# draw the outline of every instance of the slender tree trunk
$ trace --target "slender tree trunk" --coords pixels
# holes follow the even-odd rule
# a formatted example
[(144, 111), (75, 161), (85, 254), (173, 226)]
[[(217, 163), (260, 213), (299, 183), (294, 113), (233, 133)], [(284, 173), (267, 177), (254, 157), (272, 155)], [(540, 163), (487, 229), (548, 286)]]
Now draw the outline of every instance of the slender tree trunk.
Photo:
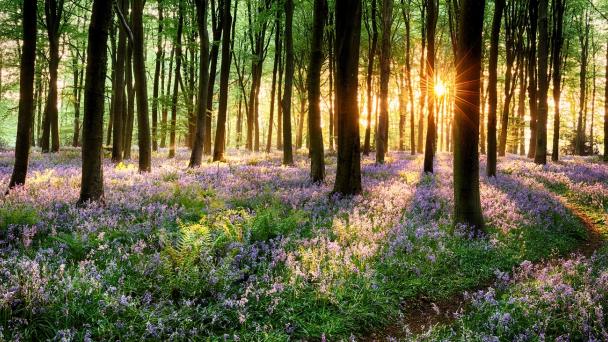
[(358, 67), (360, 43), (361, 17), (361, 0), (336, 0), (335, 10), (336, 20), (335, 26), (336, 36), (336, 111), (339, 125), (338, 130), (338, 151), (336, 177), (333, 192), (345, 195), (352, 195), (360, 193), (362, 189), (361, 184), (359, 120), (359, 109), (357, 104), (358, 90)]
[(164, 25), (163, 24), (164, 19), (163, 10), (163, 0), (158, 0), (158, 12), (159, 18), (158, 18), (157, 41), (157, 46), (155, 68), (153, 90), (152, 113), (152, 147), (153, 151), (158, 151), (158, 119), (159, 97), (159, 87), (161, 70), (161, 66), (163, 62), (163, 40), (162, 38)]
[(560, 122), (560, 111), (561, 81), (562, 50), (563, 42), (563, 18), (565, 9), (564, 2), (566, 0), (553, 0), (554, 7), (553, 10), (553, 25), (552, 54), (553, 76), (553, 89), (554, 111), (553, 139), (552, 150), (552, 161), (558, 161), (559, 159)]
[(461, 0), (460, 5), (460, 20), (457, 46), (456, 81), (456, 89), (454, 119), (454, 172), (453, 176), (454, 186), (454, 218), (455, 224), (463, 224), (473, 228), (476, 236), (484, 230), (484, 222), (481, 208), (479, 182), (479, 154), (478, 150), (479, 138), (480, 75), (482, 59), (482, 33), (485, 1), (473, 0)]
[(133, 50), (130, 43), (127, 51), (126, 74), (125, 78), (127, 91), (127, 99), (123, 103), (124, 106), (126, 102), (126, 111), (124, 115), (125, 119), (123, 135), (124, 139), (123, 143), (124, 149), (124, 153), (123, 158), (128, 160), (131, 159), (131, 153), (135, 108), (135, 89), (133, 85)]
[(182, 0), (179, 0), (179, 14), (177, 30), (175, 60), (176, 58), (175, 67), (175, 75), (173, 85), (172, 106), (171, 110), (170, 133), (169, 132), (170, 137), (169, 158), (174, 158), (176, 151), (176, 136), (177, 114), (178, 96), (179, 84), (181, 77), (182, 47), (182, 37), (184, 16), (184, 12)]
[[(608, 163), (608, 64), (607, 62), (606, 67), (605, 84), (606, 84), (605, 88), (604, 107), (604, 152), (603, 161)], [(606, 60), (608, 61), (608, 43), (606, 46)]]
[(74, 75), (73, 81), (74, 113), (74, 129), (72, 143), (72, 147), (79, 147), (80, 115), (80, 111), (79, 88), (83, 87), (80, 81), (82, 72), (79, 68), (78, 63), (78, 54), (80, 53), (78, 49), (76, 49), (75, 56), (72, 57), (73, 77)]
[(437, 4), (436, 0), (427, 0), (426, 33), (428, 46), (427, 51), (426, 76), (426, 89), (428, 108), (428, 112), (427, 131), (425, 149), (424, 168), (424, 172), (433, 173), (433, 166), (435, 151), (436, 137), (435, 108), (434, 93), (435, 75), (434, 71), (435, 65), (435, 32), (437, 20)]
[(312, 42), (310, 60), (308, 71), (308, 99), (309, 103), (308, 108), (309, 111), (308, 120), (311, 166), (311, 180), (314, 182), (323, 182), (325, 175), (324, 153), (323, 138), (321, 124), (321, 110), (320, 112), (321, 91), (320, 87), (321, 81), (321, 70), (324, 58), (323, 51), (323, 45), (324, 33), (327, 15), (327, 4), (326, 0), (315, 0), (314, 5), (313, 23)]
[(374, 62), (377, 49), (378, 34), (377, 21), (377, 0), (371, 0), (371, 14), (370, 14), (372, 34), (368, 59), (367, 76), (366, 80), (367, 102), (367, 118), (364, 142), (363, 154), (368, 155), (370, 151), (371, 135), (372, 103), (373, 105), (372, 94), (372, 84), (374, 68)]
[(539, 38), (538, 63), (539, 98), (537, 125), (536, 129), (537, 133), (535, 157), (534, 160), (536, 164), (546, 164), (547, 144), (547, 114), (548, 110), (547, 103), (548, 84), (549, 82), (547, 74), (548, 54), (548, 0), (539, 0), (539, 16), (538, 20)]
[[(277, 149), (283, 149), (283, 107), (282, 103), (283, 95), (283, 88), (284, 66), (284, 58), (283, 60), (284, 52), (280, 57), (279, 64), (279, 72), (277, 88), (278, 90), (277, 98), (279, 102), (277, 106)], [(284, 43), (282, 41), (282, 46)]]
[(578, 155), (585, 155), (585, 149), (586, 139), (585, 135), (586, 131), (585, 127), (586, 121), (587, 95), (587, 68), (588, 60), (589, 34), (590, 28), (588, 14), (583, 16), (586, 17), (585, 22), (580, 23), (582, 27), (579, 31), (579, 38), (581, 55), (580, 60), (580, 89), (578, 121), (577, 123), (576, 136), (575, 153)]
[(171, 84), (173, 73), (173, 63), (175, 52), (175, 47), (173, 44), (171, 51), (169, 61), (169, 66), (167, 70), (168, 78), (164, 101), (163, 102), (163, 107), (161, 119), (161, 132), (160, 147), (165, 149), (166, 145), (166, 141), (168, 122), (168, 109), (169, 111), (168, 99), (171, 93)]
[(29, 159), (30, 145), (34, 108), (34, 84), (36, 53), (37, 21), (37, 0), (24, 0), (22, 8), (22, 31), (23, 33), (21, 62), (20, 67), (20, 84), (19, 107), (16, 142), (15, 147), (15, 159), (14, 166), (9, 185), (9, 190), (19, 185), (25, 184)]
[[(426, 92), (426, 77), (425, 73), (426, 69), (424, 66), (426, 63), (425, 59), (426, 39), (426, 25), (422, 24), (421, 27), (421, 38), (420, 69), (420, 84), (419, 107), (418, 129), (417, 144), (417, 153), (423, 153), (423, 139), (425, 110)], [(426, 4), (426, 0), (420, 2), (422, 3), (421, 10), (421, 21), (423, 24), (425, 20)]]
[(497, 152), (497, 85), (499, 41), (503, 10), (505, 5), (505, 0), (496, 0), (492, 25), (489, 62), (488, 95), (488, 104), (489, 102), (487, 129), (487, 164), (486, 171), (488, 176), (496, 176)]
[[(125, 67), (127, 51), (127, 37), (126, 28), (122, 27), (120, 29), (117, 50), (117, 54), (115, 66), (115, 78), (113, 84), (113, 103), (111, 116), (114, 118), (113, 123), (113, 134), (112, 157), (112, 161), (115, 163), (120, 163), (123, 159), (123, 134), (124, 128), (123, 126), (125, 121), (123, 117), (124, 107), (124, 91)], [(119, 1), (122, 15), (128, 11), (129, 1), (123, 0)]]
[(376, 163), (383, 164), (387, 150), (388, 132), (389, 101), (388, 96), (390, 76), (391, 42), (391, 33), (393, 4), (391, 0), (382, 0), (382, 36), (381, 43), (380, 66), (380, 110), (378, 124), (378, 133), (376, 136)]
[(133, 44), (133, 60), (137, 105), (138, 142), (139, 154), (139, 172), (151, 172), (151, 147), (149, 115), (147, 87), (147, 80), (144, 51), (145, 49), (145, 38), (143, 30), (143, 12), (145, 0), (133, 0), (132, 6)]
[(94, 0), (88, 38), (87, 65), (86, 69), (84, 111), (83, 130), (82, 165), (82, 179), (79, 203), (84, 203), (88, 201), (103, 201), (104, 192), (103, 185), (103, 175), (102, 160), (104, 97), (104, 91), (107, 63), (107, 47), (108, 33), (112, 16), (112, 2), (104, 0)]
[[(282, 53), (281, 48), (281, 30), (280, 21), (278, 17), (275, 20), (275, 55), (274, 59), (272, 80), (271, 91), (271, 98), (269, 118), (268, 131), (267, 137), (266, 152), (271, 153), (272, 138), (272, 134), (274, 122), (274, 115), (276, 95), (277, 85), (277, 74), (279, 70), (279, 66)], [(282, 132), (277, 131), (277, 135), (280, 135)]]
[[(334, 67), (335, 63), (334, 52), (334, 30), (332, 29), (327, 32), (328, 47), (327, 45), (328, 53), (328, 74), (329, 78), (328, 82), (329, 92), (328, 97), (329, 95), (329, 147), (330, 151), (335, 151), (335, 136), (334, 131), (335, 129), (334, 124), (335, 120), (334, 101), (334, 78), (335, 72)], [(328, 22), (328, 26), (333, 28), (333, 22), (334, 14), (332, 10), (329, 10)]]
[(197, 110), (196, 133), (190, 160), (189, 167), (197, 167), (201, 165), (204, 146), (205, 123), (205, 119), (207, 100), (207, 94), (209, 75), (208, 71), (209, 53), (209, 47), (207, 25), (208, 0), (196, 0), (195, 2), (197, 13), (197, 20), (200, 44), (199, 50), (200, 55), (199, 60), (199, 83), (197, 103)]
[(224, 0), (223, 4), (222, 13), (223, 17), (222, 22), (222, 56), (220, 74), (220, 88), (218, 110), (218, 116), (213, 157), (213, 161), (224, 161), (226, 134), (226, 128), (228, 97), (228, 89), (229, 83), (231, 58), (230, 49), (230, 41), (231, 35), (230, 35), (232, 19), (231, 16), (231, 0)]
[(212, 155), (212, 142), (211, 138), (213, 111), (213, 103), (215, 91), (215, 83), (217, 72), (217, 68), (219, 56), (219, 51), (221, 43), (223, 22), (224, 18), (221, 9), (225, 0), (219, 0), (217, 12), (215, 6), (216, 1), (212, 0), (211, 3), (212, 23), (213, 37), (213, 44), (210, 53), (210, 63), (208, 87), (207, 100), (207, 110), (205, 118), (204, 150), (204, 154)]
[(291, 128), (292, 101), (294, 67), (294, 60), (293, 37), (292, 31), (293, 25), (293, 0), (286, 0), (284, 9), (285, 13), (285, 37), (286, 59), (285, 82), (285, 89), (282, 101), (283, 113), (283, 165), (293, 165), (292, 131)]
[(528, 69), (529, 85), (528, 85), (530, 116), (530, 138), (529, 143), (528, 158), (534, 158), (536, 149), (536, 137), (537, 131), (536, 127), (538, 107), (537, 88), (537, 82), (538, 78), (537, 71), (537, 59), (536, 42), (538, 23), (538, 0), (530, 0), (528, 5), (529, 7), (529, 25), (528, 38), (530, 43), (528, 58)]

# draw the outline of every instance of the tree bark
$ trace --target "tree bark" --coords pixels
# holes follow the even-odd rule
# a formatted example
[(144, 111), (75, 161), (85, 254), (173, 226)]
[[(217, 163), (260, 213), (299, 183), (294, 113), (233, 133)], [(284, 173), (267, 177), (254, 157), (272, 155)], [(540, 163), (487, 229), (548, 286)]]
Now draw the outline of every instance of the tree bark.
[(454, 119), (454, 171), (453, 175), (454, 187), (454, 224), (463, 224), (473, 228), (476, 235), (484, 231), (484, 223), (480, 201), (479, 178), (479, 156), (478, 147), (479, 139), (480, 81), (482, 34), (485, 1), (471, 0), (462, 0), (460, 4), (460, 20), (457, 50), (456, 77), (456, 89)]
[(295, 67), (294, 62), (293, 35), (292, 31), (293, 27), (293, 0), (286, 0), (284, 9), (285, 13), (285, 47), (286, 49), (285, 88), (282, 101), (283, 113), (283, 165), (293, 165), (292, 131), (291, 128), (292, 101), (293, 85), (293, 79)]
[(565, 0), (553, 0), (554, 5), (553, 12), (553, 25), (552, 54), (553, 76), (553, 89), (554, 111), (553, 139), (552, 148), (552, 161), (558, 161), (559, 159), (560, 122), (560, 109), (561, 87), (561, 73), (562, 57), (563, 35), (563, 20), (565, 8), (564, 3)]
[(364, 141), (363, 154), (368, 155), (370, 151), (371, 137), (371, 131), (372, 109), (373, 102), (372, 97), (372, 85), (374, 66), (374, 62), (377, 49), (378, 34), (377, 21), (377, 0), (372, 0), (371, 5), (371, 12), (370, 14), (372, 35), (368, 57), (368, 63), (366, 79), (366, 88), (367, 96), (366, 100), (367, 108), (367, 117)]
[(176, 151), (176, 136), (177, 114), (179, 84), (181, 76), (182, 48), (182, 39), (184, 16), (184, 12), (182, 0), (179, 0), (179, 14), (176, 39), (175, 66), (175, 74), (173, 84), (172, 106), (171, 110), (170, 129), (170, 137), (169, 158), (174, 158)]
[(137, 106), (138, 141), (139, 155), (139, 172), (151, 172), (151, 147), (149, 115), (147, 88), (147, 81), (144, 51), (145, 47), (145, 38), (143, 30), (143, 12), (145, 0), (133, 0), (132, 11), (133, 39), (134, 37), (133, 47), (133, 58)]
[(539, 0), (539, 16), (538, 20), (539, 38), (538, 61), (539, 100), (538, 107), (538, 112), (536, 132), (536, 148), (534, 160), (536, 164), (546, 164), (547, 144), (547, 115), (548, 109), (547, 105), (548, 81), (547, 71), (548, 57), (548, 4), (548, 0)]
[[(45, 0), (45, 21), (47, 32), (49, 47), (49, 73), (50, 79), (49, 84), (48, 95), (45, 110), (42, 143), (42, 152), (59, 152), (59, 146), (58, 105), (58, 69), (60, 60), (59, 51), (60, 27), (63, 15), (64, 0)], [(49, 140), (51, 145), (49, 150)]]
[(108, 33), (112, 16), (112, 2), (104, 0), (94, 0), (88, 38), (87, 62), (85, 84), (84, 116), (83, 125), (82, 168), (82, 179), (79, 203), (85, 203), (89, 201), (103, 201), (104, 196), (102, 158), (104, 98), (104, 91), (107, 63), (107, 47)]
[(389, 101), (388, 96), (390, 76), (391, 42), (391, 33), (393, 4), (391, 0), (382, 0), (382, 35), (381, 44), (380, 67), (380, 110), (378, 124), (378, 133), (376, 136), (376, 163), (383, 164), (387, 150), (388, 132)]
[(199, 53), (200, 53), (199, 62), (199, 83), (197, 103), (197, 110), (196, 131), (190, 161), (189, 167), (197, 167), (201, 165), (204, 146), (205, 122), (207, 99), (207, 92), (209, 77), (208, 69), (209, 55), (209, 47), (207, 25), (207, 20), (208, 0), (195, 0), (197, 15), (197, 22), (200, 42)]
[[(117, 54), (115, 66), (115, 78), (113, 84), (113, 101), (114, 105), (112, 106), (113, 128), (113, 139), (112, 154), (111, 158), (114, 163), (120, 163), (123, 159), (123, 134), (124, 128), (123, 126), (125, 121), (123, 116), (124, 108), (124, 88), (125, 84), (124, 80), (125, 76), (125, 67), (127, 51), (127, 45), (126, 28), (122, 27), (120, 29), (117, 50)], [(128, 9), (129, 1), (121, 0), (119, 4), (122, 14), (127, 13)]]
[(361, 184), (359, 119), (359, 110), (357, 102), (358, 92), (358, 68), (360, 41), (361, 19), (361, 0), (336, 0), (335, 7), (336, 21), (335, 25), (336, 37), (336, 112), (338, 120), (338, 151), (336, 177), (333, 192), (345, 195), (352, 195), (360, 193), (362, 189)]
[(530, 138), (529, 143), (528, 158), (534, 158), (536, 149), (536, 125), (538, 108), (537, 87), (537, 82), (538, 78), (537, 71), (537, 53), (536, 49), (538, 21), (538, 0), (530, 0), (528, 5), (529, 7), (529, 26), (528, 36), (529, 42), (528, 67), (529, 86), (528, 84), (530, 119)]
[(426, 30), (427, 44), (426, 83), (427, 105), (428, 103), (427, 130), (425, 146), (424, 168), (424, 172), (433, 173), (433, 167), (435, 151), (436, 134), (435, 111), (434, 91), (435, 79), (435, 75), (434, 71), (435, 65), (435, 34), (437, 19), (437, 8), (438, 2), (435, 0), (426, 0), (427, 4)]
[(23, 34), (21, 62), (20, 67), (20, 84), (19, 107), (17, 130), (15, 149), (15, 159), (14, 166), (9, 185), (9, 189), (25, 184), (28, 167), (33, 117), (35, 104), (34, 99), (34, 84), (36, 53), (37, 21), (37, 0), (24, 0), (22, 8), (22, 30)]
[(486, 135), (487, 139), (487, 163), (486, 172), (489, 177), (496, 176), (497, 152), (497, 81), (498, 67), (499, 41), (503, 10), (505, 5), (505, 0), (496, 0), (495, 4), (490, 42), (489, 68), (488, 85), (488, 112), (487, 131)]
[[(279, 70), (279, 66), (282, 54), (281, 29), (279, 17), (275, 18), (275, 54), (274, 59), (272, 80), (271, 91), (271, 98), (268, 128), (266, 150), (267, 154), (271, 152), (272, 139), (272, 135), (274, 120), (275, 102), (276, 98), (277, 84), (277, 74)], [(283, 133), (277, 130), (277, 136)]]
[(163, 62), (163, 41), (162, 36), (164, 27), (163, 0), (158, 0), (158, 12), (159, 18), (158, 18), (157, 41), (157, 46), (155, 68), (153, 90), (152, 113), (152, 147), (153, 151), (158, 151), (158, 120), (159, 98), (159, 87), (161, 71), (161, 67)]
[[(608, 64), (607, 62), (606, 68), (605, 83), (607, 86), (605, 86), (604, 117), (604, 153), (603, 160), (604, 162), (608, 162)], [(606, 59), (608, 62), (608, 43), (606, 46)]]
[(223, 17), (222, 24), (222, 54), (220, 74), (220, 87), (217, 124), (213, 157), (213, 161), (224, 161), (226, 134), (226, 126), (228, 98), (228, 91), (231, 59), (230, 48), (230, 35), (232, 19), (231, 16), (231, 0), (224, 0), (223, 3), (222, 13)]

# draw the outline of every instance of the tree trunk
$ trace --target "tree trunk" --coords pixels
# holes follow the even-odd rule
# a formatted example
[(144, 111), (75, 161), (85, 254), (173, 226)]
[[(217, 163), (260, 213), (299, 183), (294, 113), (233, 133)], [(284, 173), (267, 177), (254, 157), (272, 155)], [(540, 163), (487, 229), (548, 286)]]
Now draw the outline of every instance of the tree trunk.
[[(45, 0), (45, 18), (49, 47), (49, 75), (50, 77), (48, 95), (45, 109), (43, 130), (42, 143), (42, 152), (55, 152), (59, 151), (58, 105), (58, 69), (60, 60), (59, 53), (59, 48), (60, 30), (63, 13), (64, 0)], [(49, 140), (51, 145), (49, 150)]]
[(566, 0), (554, 0), (553, 17), (552, 61), (553, 69), (553, 89), (554, 111), (553, 139), (552, 148), (552, 161), (559, 161), (560, 120), (560, 111), (561, 81), (562, 50), (563, 42), (563, 18), (565, 9), (564, 2)]
[(144, 51), (145, 47), (145, 38), (143, 30), (143, 12), (145, 0), (133, 0), (132, 19), (134, 44), (133, 58), (137, 106), (138, 141), (139, 155), (139, 172), (151, 172), (151, 146), (147, 88), (147, 80)]
[(536, 131), (536, 148), (534, 160), (536, 164), (546, 164), (547, 144), (547, 111), (548, 113), (547, 101), (548, 85), (549, 81), (547, 76), (548, 52), (548, 4), (548, 0), (540, 0), (539, 5), (539, 16), (538, 20), (539, 38), (538, 61), (539, 101), (538, 106), (538, 113)]
[(484, 223), (480, 201), (479, 176), (479, 157), (478, 146), (479, 140), (480, 84), (482, 33), (485, 1), (463, 0), (460, 3), (460, 22), (457, 46), (456, 81), (456, 89), (454, 119), (454, 160), (453, 164), (454, 200), (454, 218), (455, 224), (463, 224), (473, 228), (476, 236), (484, 230)]
[(309, 103), (308, 108), (309, 111), (308, 120), (311, 166), (311, 180), (316, 183), (324, 180), (325, 174), (324, 155), (323, 138), (321, 124), (321, 113), (320, 109), (321, 93), (320, 95), (321, 70), (324, 58), (323, 51), (323, 45), (324, 33), (327, 15), (327, 4), (326, 0), (315, 0), (314, 5), (313, 26), (310, 62), (308, 72), (308, 99)]
[(294, 56), (292, 27), (293, 25), (293, 0), (286, 0), (284, 9), (285, 13), (285, 43), (286, 53), (285, 88), (282, 101), (283, 113), (283, 165), (293, 165), (292, 131), (291, 126), (292, 102), (294, 66)]
[(228, 89), (229, 83), (231, 58), (230, 49), (230, 41), (231, 35), (230, 35), (232, 19), (231, 16), (231, 0), (224, 0), (223, 3), (222, 13), (223, 17), (222, 24), (222, 54), (220, 74), (220, 87), (217, 124), (213, 157), (213, 161), (224, 161), (226, 134), (226, 126), (228, 98)]
[(184, 12), (182, 0), (179, 0), (179, 14), (176, 39), (175, 68), (175, 74), (173, 84), (173, 89), (171, 113), (170, 126), (170, 137), (169, 158), (174, 158), (176, 151), (176, 134), (177, 116), (178, 94), (179, 86), (181, 75), (182, 49), (182, 37), (184, 16)]
[(428, 46), (427, 51), (426, 76), (426, 89), (428, 109), (426, 142), (425, 145), (424, 172), (433, 173), (433, 166), (435, 151), (436, 134), (434, 90), (435, 78), (434, 68), (435, 66), (435, 34), (437, 19), (437, 0), (427, 0), (426, 33)]
[[(123, 159), (123, 134), (124, 129), (123, 125), (125, 121), (123, 116), (124, 108), (124, 88), (125, 68), (127, 49), (127, 37), (126, 28), (122, 27), (120, 29), (117, 50), (117, 54), (115, 66), (115, 76), (113, 84), (113, 103), (111, 116), (114, 118), (113, 123), (113, 134), (112, 161), (115, 163), (120, 163)], [(125, 0), (120, 0), (121, 15), (128, 12), (129, 1)]]
[(378, 34), (377, 23), (377, 4), (376, 0), (372, 0), (371, 7), (371, 15), (370, 13), (372, 35), (371, 40), (368, 58), (368, 62), (366, 82), (367, 102), (367, 117), (363, 153), (364, 155), (368, 155), (370, 151), (372, 108), (373, 101), (372, 100), (372, 85), (374, 66), (374, 62), (377, 49)]
[(211, 3), (213, 42), (210, 52), (210, 63), (207, 98), (207, 109), (205, 119), (204, 150), (204, 154), (212, 155), (212, 143), (211, 139), (213, 111), (213, 103), (215, 91), (215, 82), (217, 74), (217, 68), (219, 56), (219, 51), (221, 42), (223, 22), (224, 18), (221, 9), (225, 0), (219, 0), (217, 11), (215, 7), (216, 0), (212, 0)]
[(159, 97), (159, 87), (161, 71), (161, 66), (163, 62), (163, 42), (162, 37), (164, 25), (163, 24), (164, 19), (163, 10), (163, 4), (162, 0), (158, 0), (158, 12), (159, 16), (158, 20), (157, 41), (157, 46), (155, 68), (153, 90), (152, 113), (152, 147), (153, 151), (158, 151), (158, 119)]
[[(423, 150), (423, 139), (425, 110), (426, 92), (426, 85), (425, 72), (426, 68), (424, 66), (426, 62), (425, 60), (426, 38), (426, 25), (421, 24), (421, 42), (420, 65), (419, 71), (420, 73), (420, 78), (419, 111), (418, 125), (417, 148), (417, 152), (422, 154)], [(421, 22), (424, 23), (426, 10), (426, 0), (421, 2)]]
[(94, 0), (93, 4), (91, 20), (89, 28), (85, 88), (83, 131), (82, 164), (82, 179), (79, 203), (84, 203), (90, 201), (103, 201), (104, 192), (103, 185), (103, 175), (102, 160), (104, 97), (104, 89), (106, 74), (108, 33), (112, 16), (112, 2), (104, 0)]
[(358, 68), (360, 41), (361, 19), (361, 0), (336, 0), (335, 10), (336, 20), (335, 26), (336, 36), (336, 112), (338, 119), (338, 151), (336, 177), (333, 192), (345, 195), (352, 195), (360, 193), (362, 189), (361, 184), (359, 120), (359, 109), (357, 104), (358, 92)]
[(528, 69), (529, 84), (528, 86), (530, 114), (530, 138), (529, 143), (528, 158), (534, 158), (536, 149), (536, 126), (538, 106), (537, 91), (537, 82), (538, 78), (537, 71), (537, 56), (536, 45), (538, 13), (538, 0), (530, 0), (529, 5), (529, 30), (527, 34), (529, 40)]
[(37, 21), (37, 0), (24, 0), (22, 8), (22, 29), (23, 35), (21, 60), (20, 69), (20, 84), (19, 107), (17, 131), (15, 150), (15, 159), (13, 172), (9, 184), (9, 189), (25, 184), (28, 166), (32, 126), (34, 110), (34, 84), (36, 53)]
[[(607, 86), (605, 86), (604, 117), (604, 153), (603, 160), (604, 162), (608, 162), (608, 64), (607, 62), (606, 68), (605, 83)], [(608, 62), (608, 45), (607, 43), (606, 50), (606, 59)]]
[(208, 71), (209, 53), (209, 47), (207, 25), (207, 20), (208, 0), (196, 0), (195, 2), (197, 13), (197, 22), (200, 42), (199, 73), (199, 83), (197, 103), (197, 109), (196, 132), (191, 155), (189, 167), (197, 167), (201, 165), (204, 145), (205, 123), (205, 119), (207, 100), (207, 94), (209, 75)]
[(173, 63), (175, 52), (175, 47), (173, 44), (171, 51), (169, 61), (169, 66), (167, 70), (168, 78), (167, 85), (165, 93), (165, 97), (163, 100), (163, 106), (161, 118), (160, 132), (161, 132), (160, 145), (161, 149), (166, 147), (166, 141), (168, 122), (168, 110), (169, 108), (167, 99), (168, 99), (171, 93), (171, 84), (173, 73)]
[[(266, 149), (267, 154), (271, 152), (272, 139), (272, 135), (274, 120), (274, 115), (276, 95), (277, 85), (277, 74), (279, 70), (279, 66), (282, 53), (281, 48), (282, 43), (281, 40), (281, 30), (280, 21), (278, 17), (275, 20), (275, 54), (274, 59), (272, 80), (271, 91), (271, 98), (269, 118)], [(281, 135), (281, 132), (277, 131), (277, 135)]]
[(487, 163), (486, 172), (489, 177), (496, 176), (497, 152), (497, 81), (498, 67), (499, 41), (503, 10), (505, 5), (505, 0), (496, 0), (492, 24), (492, 28), (490, 42), (490, 46), (488, 88), (488, 104), (487, 141)]
[(125, 119), (123, 135), (124, 154), (123, 159), (131, 159), (131, 155), (132, 139), (134, 119), (135, 105), (135, 90), (133, 84), (133, 50), (130, 43), (127, 51), (126, 74), (125, 78), (127, 90), (127, 97), (126, 101), (123, 101), (123, 107), (126, 103), (126, 113), (123, 109)]
[(376, 163), (383, 164), (387, 150), (388, 135), (389, 95), (390, 68), (391, 52), (391, 33), (393, 4), (391, 0), (382, 0), (382, 36), (381, 43), (380, 66), (380, 110), (378, 123), (378, 133), (376, 136)]

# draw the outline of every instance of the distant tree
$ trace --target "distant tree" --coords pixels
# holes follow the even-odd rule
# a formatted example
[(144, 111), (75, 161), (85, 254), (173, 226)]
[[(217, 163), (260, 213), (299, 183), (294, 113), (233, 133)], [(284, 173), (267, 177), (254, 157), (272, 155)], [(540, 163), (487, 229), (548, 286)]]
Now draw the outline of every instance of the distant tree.
[(18, 123), (15, 150), (15, 159), (13, 172), (9, 184), (9, 190), (18, 185), (25, 184), (28, 166), (33, 118), (35, 104), (34, 99), (34, 83), (36, 52), (37, 24), (37, 0), (24, 0), (22, 8), (22, 29), (23, 33), (21, 61), (20, 66), (20, 85)]
[(176, 133), (178, 102), (178, 98), (179, 84), (181, 76), (181, 66), (183, 53), (182, 44), (182, 40), (184, 16), (183, 2), (182, 0), (178, 0), (179, 9), (176, 41), (175, 54), (175, 74), (173, 84), (173, 92), (171, 106), (170, 133), (169, 131), (170, 138), (169, 158), (175, 157), (176, 149)]
[(155, 69), (153, 83), (152, 115), (152, 151), (158, 151), (158, 120), (159, 102), (160, 100), (159, 95), (162, 91), (161, 84), (160, 86), (164, 54), (163, 38), (164, 22), (164, 11), (163, 0), (158, 0), (158, 16), (157, 37), (157, 41), (155, 61)]
[(84, 119), (83, 124), (82, 169), (82, 179), (79, 203), (84, 203), (88, 201), (103, 201), (104, 192), (103, 181), (102, 155), (103, 133), (104, 91), (107, 63), (107, 44), (112, 15), (112, 2), (104, 0), (94, 0), (92, 10), (88, 39), (87, 63), (85, 81)]
[(360, 41), (361, 19), (361, 0), (336, 0), (335, 4), (336, 58), (336, 112), (338, 119), (338, 149), (336, 178), (333, 192), (345, 195), (353, 195), (361, 192), (360, 148), (358, 94), (358, 68)]
[(536, 129), (537, 131), (536, 148), (534, 160), (536, 164), (546, 164), (547, 144), (547, 121), (548, 105), (547, 100), (549, 79), (547, 74), (548, 68), (548, 6), (548, 0), (540, 0), (538, 14), (539, 45), (538, 54), (538, 83), (539, 87), (538, 100), (538, 113)]
[(528, 11), (529, 25), (527, 25), (528, 51), (528, 91), (530, 118), (530, 138), (529, 143), (528, 158), (534, 158), (536, 149), (536, 127), (538, 107), (538, 101), (537, 94), (538, 90), (537, 59), (537, 46), (538, 12), (538, 0), (530, 0), (528, 6)]
[(587, 101), (587, 85), (589, 50), (589, 38), (591, 26), (589, 13), (585, 10), (580, 16), (577, 25), (578, 35), (580, 47), (580, 69), (579, 78), (580, 82), (578, 119), (576, 129), (575, 154), (580, 155), (585, 154), (585, 149), (586, 139), (585, 132)]
[(477, 235), (484, 230), (484, 222), (481, 208), (479, 184), (479, 154), (478, 150), (479, 138), (480, 86), (482, 32), (485, 1), (473, 0), (460, 0), (460, 20), (457, 44), (456, 85), (454, 128), (454, 171), (453, 175), (454, 185), (454, 220), (456, 224), (464, 224), (472, 227)]
[(606, 86), (605, 87), (604, 110), (604, 152), (603, 161), (608, 163), (608, 43), (606, 46), (606, 69), (605, 82)]
[(320, 78), (321, 80), (321, 68), (324, 60), (323, 51), (323, 39), (327, 15), (327, 4), (326, 0), (314, 0), (312, 43), (308, 74), (308, 91), (309, 111), (308, 120), (310, 147), (311, 169), (311, 180), (314, 182), (323, 182), (325, 175), (324, 152), (321, 122), (321, 113), (320, 109), (321, 93)]
[[(122, 24), (119, 34), (115, 65), (115, 76), (113, 82), (112, 96), (113, 100), (112, 112), (113, 121), (113, 136), (112, 154), (111, 158), (114, 163), (120, 163), (123, 159), (123, 143), (124, 139), (123, 135), (125, 119), (124, 115), (125, 95), (125, 67), (127, 56), (127, 29), (129, 28)], [(119, 0), (118, 4), (120, 11), (117, 11), (120, 17), (124, 20), (123, 14), (128, 12), (129, 5), (129, 1), (125, 0)]]

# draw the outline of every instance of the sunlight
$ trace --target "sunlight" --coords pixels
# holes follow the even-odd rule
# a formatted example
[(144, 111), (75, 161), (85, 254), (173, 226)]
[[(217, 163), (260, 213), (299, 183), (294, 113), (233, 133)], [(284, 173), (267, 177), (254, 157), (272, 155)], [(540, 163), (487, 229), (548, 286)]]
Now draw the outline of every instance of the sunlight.
[(442, 97), (445, 95), (446, 91), (446, 87), (442, 81), (440, 80), (438, 80), (435, 85), (434, 88), (435, 95), (438, 97)]

